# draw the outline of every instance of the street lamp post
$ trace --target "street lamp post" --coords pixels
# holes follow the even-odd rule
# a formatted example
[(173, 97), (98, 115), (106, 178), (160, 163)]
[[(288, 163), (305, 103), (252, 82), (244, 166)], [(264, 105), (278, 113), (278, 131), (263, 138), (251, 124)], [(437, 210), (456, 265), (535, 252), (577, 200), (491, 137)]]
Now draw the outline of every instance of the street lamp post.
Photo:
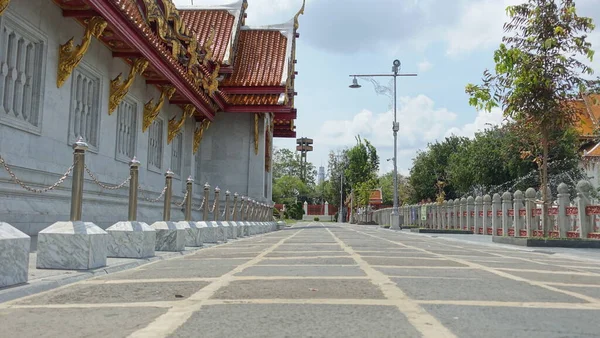
[(393, 158), (394, 190), (394, 194), (393, 207), (390, 222), (390, 228), (398, 230), (400, 229), (400, 220), (398, 206), (398, 185), (397, 162), (397, 136), (399, 129), (399, 124), (397, 121), (397, 77), (402, 76), (417, 76), (417, 74), (403, 74), (399, 73), (401, 64), (399, 60), (393, 60), (392, 74), (360, 74), (355, 74), (349, 76), (353, 78), (353, 83), (348, 87), (353, 88), (359, 88), (362, 86), (358, 82), (357, 77), (393, 77), (394, 81), (394, 89), (393, 93), (394, 105), (394, 119), (392, 128), (394, 137), (394, 154)]

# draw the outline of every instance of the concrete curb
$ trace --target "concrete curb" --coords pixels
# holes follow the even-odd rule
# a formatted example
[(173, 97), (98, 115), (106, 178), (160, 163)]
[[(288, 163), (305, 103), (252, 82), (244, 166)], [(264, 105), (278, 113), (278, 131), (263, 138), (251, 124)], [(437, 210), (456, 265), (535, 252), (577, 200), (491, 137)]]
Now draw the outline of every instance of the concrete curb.
[(84, 271), (64, 270), (74, 272), (74, 273), (65, 274), (37, 279), (31, 280), (27, 283), (8, 287), (0, 289), (0, 303), (6, 302), (61, 287), (70, 284), (102, 275), (105, 275), (131, 269), (157, 261), (170, 259), (195, 253), (201, 250), (236, 242), (264, 236), (272, 232), (265, 233), (231, 240), (225, 243), (221, 242), (217, 244), (206, 244), (199, 248), (191, 247), (191, 249), (179, 252), (169, 252), (162, 255), (148, 258), (140, 259), (130, 262), (121, 263), (92, 270)]

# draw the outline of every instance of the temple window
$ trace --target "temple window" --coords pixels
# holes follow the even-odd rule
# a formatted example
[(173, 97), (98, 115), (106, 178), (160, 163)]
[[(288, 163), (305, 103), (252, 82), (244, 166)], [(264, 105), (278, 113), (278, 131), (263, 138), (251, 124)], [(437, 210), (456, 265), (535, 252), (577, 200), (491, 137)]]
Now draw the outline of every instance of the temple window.
[(171, 153), (171, 169), (176, 176), (180, 177), (181, 175), (182, 153), (183, 137), (182, 133), (178, 133), (175, 137), (172, 142)]
[(99, 113), (100, 79), (82, 64), (74, 71), (73, 76), (71, 92), (70, 123), (69, 134), (69, 143), (71, 144), (80, 137), (86, 141), (92, 150), (97, 150), (98, 146), (98, 137)]
[(136, 154), (137, 123), (138, 107), (136, 102), (126, 97), (117, 108), (117, 131), (116, 154), (117, 159), (127, 162), (131, 160)]
[(148, 133), (149, 137), (148, 152), (148, 167), (150, 170), (159, 171), (159, 173), (162, 168), (163, 149), (164, 131), (164, 124), (162, 119), (158, 118), (150, 125)]
[(41, 102), (43, 95), (43, 77), (46, 60), (44, 56), (46, 47), (45, 38), (35, 28), (31, 27), (23, 20), (16, 19), (7, 12), (0, 21), (0, 122), (28, 131), (36, 133), (41, 133)]

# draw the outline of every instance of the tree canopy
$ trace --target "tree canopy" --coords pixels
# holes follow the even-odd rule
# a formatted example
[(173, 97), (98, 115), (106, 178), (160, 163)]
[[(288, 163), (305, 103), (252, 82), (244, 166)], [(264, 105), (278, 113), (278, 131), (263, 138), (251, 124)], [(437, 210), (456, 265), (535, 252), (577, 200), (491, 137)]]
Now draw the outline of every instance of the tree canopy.
[[(470, 96), (469, 103), (480, 109), (490, 110), (494, 107), (501, 107), (505, 115), (515, 120), (522, 140), (528, 143), (529, 147), (521, 153), (526, 157), (531, 157), (541, 170), (540, 181), (542, 188), (545, 216), (548, 205), (546, 190), (548, 183), (548, 165), (551, 134), (563, 131), (575, 121), (578, 111), (572, 102), (585, 92), (598, 90), (600, 81), (587, 79), (593, 74), (593, 69), (579, 59), (583, 58), (592, 61), (594, 54), (591, 43), (587, 41), (587, 35), (595, 28), (590, 18), (582, 17), (577, 14), (574, 0), (530, 0), (520, 5), (507, 7), (509, 20), (504, 26), (505, 35), (500, 46), (494, 54), (495, 69), (493, 74), (489, 70), (484, 71), (482, 85), (467, 84), (466, 91)], [(548, 223), (544, 217), (544, 234), (547, 235)]]

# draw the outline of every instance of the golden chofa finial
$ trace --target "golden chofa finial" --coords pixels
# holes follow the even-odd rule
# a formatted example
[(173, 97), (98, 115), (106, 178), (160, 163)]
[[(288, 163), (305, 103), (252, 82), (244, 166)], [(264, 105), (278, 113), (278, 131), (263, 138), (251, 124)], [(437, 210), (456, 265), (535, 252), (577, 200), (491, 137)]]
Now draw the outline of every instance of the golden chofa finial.
[(306, 0), (303, 0), (303, 3), (301, 8), (295, 16), (294, 19), (294, 28), (296, 31), (299, 27), (299, 17), (302, 13), (303, 16), (305, 8)]

